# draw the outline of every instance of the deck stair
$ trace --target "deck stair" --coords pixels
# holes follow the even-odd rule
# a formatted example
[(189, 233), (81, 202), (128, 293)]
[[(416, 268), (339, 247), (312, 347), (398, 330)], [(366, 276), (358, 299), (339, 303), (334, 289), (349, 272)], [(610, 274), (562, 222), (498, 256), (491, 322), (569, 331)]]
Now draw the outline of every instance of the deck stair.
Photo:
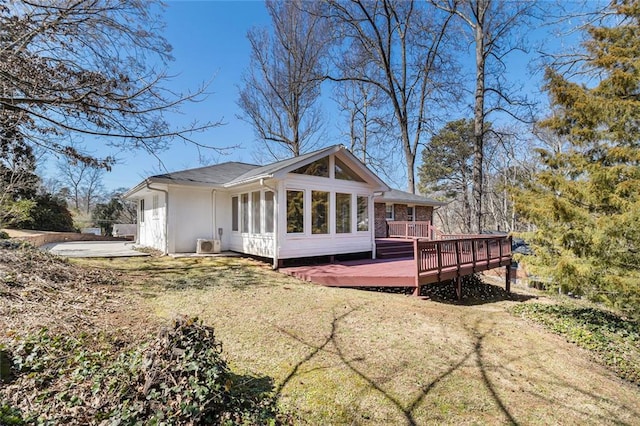
[(376, 242), (376, 258), (382, 259), (403, 258), (413, 258), (414, 252), (413, 243), (413, 239), (378, 239)]

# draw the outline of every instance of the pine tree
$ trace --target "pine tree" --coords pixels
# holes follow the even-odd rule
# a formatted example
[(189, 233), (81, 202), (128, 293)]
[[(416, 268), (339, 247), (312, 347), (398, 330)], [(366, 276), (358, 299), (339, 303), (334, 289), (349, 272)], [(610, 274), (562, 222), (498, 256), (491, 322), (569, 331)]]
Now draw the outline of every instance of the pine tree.
[(636, 314), (640, 314), (640, 2), (636, 0), (613, 1), (610, 6), (614, 22), (607, 26), (587, 27), (588, 40), (583, 44), (587, 59), (584, 63), (577, 82), (569, 81), (559, 70), (549, 69), (546, 74), (546, 85), (553, 107), (552, 116), (540, 124), (556, 134), (565, 142), (562, 149), (538, 150), (543, 166), (525, 190), (516, 192), (517, 208), (537, 229), (529, 238), (536, 254), (528, 259), (533, 273), (552, 278), (554, 284), (568, 291), (578, 292)]

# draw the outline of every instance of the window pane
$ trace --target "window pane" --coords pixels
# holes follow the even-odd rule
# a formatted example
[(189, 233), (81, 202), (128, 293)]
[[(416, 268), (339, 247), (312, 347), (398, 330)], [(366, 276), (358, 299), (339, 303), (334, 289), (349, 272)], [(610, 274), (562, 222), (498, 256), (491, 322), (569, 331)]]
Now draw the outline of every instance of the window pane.
[(312, 234), (327, 234), (328, 232), (329, 197), (329, 192), (321, 191), (312, 191)]
[(389, 220), (393, 220), (393, 205), (391, 204), (387, 204), (385, 207), (386, 219)]
[(412, 206), (407, 206), (407, 220), (409, 221), (413, 221), (414, 219), (414, 207)]
[(265, 195), (265, 233), (270, 233), (274, 232), (274, 193), (271, 191), (266, 191), (264, 197)]
[(287, 233), (300, 233), (304, 232), (304, 191), (299, 191), (291, 190), (287, 192)]
[(252, 232), (256, 234), (261, 233), (261, 222), (260, 207), (261, 209), (260, 202), (260, 191), (256, 191), (251, 194), (252, 201), (251, 199), (252, 213)]
[(336, 193), (336, 233), (351, 233), (351, 194)]
[(293, 173), (323, 177), (329, 177), (329, 157), (325, 157), (309, 164), (301, 167), (291, 172)]
[(249, 195), (247, 194), (242, 194), (241, 197), (241, 207), (242, 223), (242, 227), (241, 232), (249, 232), (249, 205), (248, 199), (249, 201)]
[(239, 222), (239, 200), (237, 196), (233, 196), (235, 197), (232, 197), (232, 231), (237, 231), (240, 229), (238, 228)]
[(335, 179), (347, 180), (351, 181), (364, 182), (364, 180), (339, 159), (335, 157)]
[(358, 196), (357, 199), (357, 231), (369, 231), (368, 204), (368, 197)]
[(144, 217), (145, 211), (144, 213), (145, 208), (145, 204), (144, 199), (141, 199), (140, 202), (140, 222), (143, 223), (144, 221)]

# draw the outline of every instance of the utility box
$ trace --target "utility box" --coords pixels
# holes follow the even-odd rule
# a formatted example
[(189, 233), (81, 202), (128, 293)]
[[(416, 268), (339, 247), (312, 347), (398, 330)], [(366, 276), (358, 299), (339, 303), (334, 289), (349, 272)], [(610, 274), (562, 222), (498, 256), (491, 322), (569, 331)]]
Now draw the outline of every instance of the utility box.
[(197, 243), (196, 252), (199, 254), (213, 254), (221, 252), (221, 244), (220, 240), (214, 239), (197, 239)]

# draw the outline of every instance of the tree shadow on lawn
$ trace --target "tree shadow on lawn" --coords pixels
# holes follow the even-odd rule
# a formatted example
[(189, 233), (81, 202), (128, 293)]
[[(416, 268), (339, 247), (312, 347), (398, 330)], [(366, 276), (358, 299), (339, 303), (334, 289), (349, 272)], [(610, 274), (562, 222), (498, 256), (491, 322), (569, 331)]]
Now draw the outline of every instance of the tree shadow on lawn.
[[(345, 367), (368, 385), (369, 389), (378, 394), (400, 413), (408, 425), (414, 426), (422, 423), (423, 419), (418, 418), (418, 409), (425, 404), (434, 388), (462, 368), (468, 368), (470, 361), (477, 369), (481, 383), (488, 393), (498, 412), (506, 423), (514, 425), (520, 424), (506, 395), (513, 396), (513, 389), (509, 389), (506, 382), (520, 388), (523, 384), (513, 383), (514, 378), (522, 375), (522, 371), (517, 371), (509, 364), (524, 357), (507, 358), (502, 362), (496, 362), (490, 359), (492, 349), (486, 347), (485, 340), (495, 329), (496, 323), (492, 321), (487, 324), (480, 318), (476, 318), (472, 325), (463, 324), (471, 344), (469, 350), (457, 357), (448, 357), (445, 371), (437, 372), (425, 383), (421, 385), (417, 393), (401, 398), (394, 395), (392, 389), (385, 389), (385, 381), (371, 376), (359, 365), (366, 361), (366, 356), (348, 356), (346, 348), (340, 341), (341, 323), (358, 308), (353, 308), (340, 315), (334, 314), (329, 333), (320, 344), (312, 342), (294, 332), (278, 327), (279, 331), (310, 349), (309, 353), (295, 364), (287, 376), (275, 389), (275, 399), (280, 399), (287, 384), (296, 379), (304, 365), (323, 352), (337, 357)], [(564, 409), (590, 421), (607, 423), (612, 420), (618, 424), (626, 424), (620, 412), (638, 414), (636, 410), (571, 383), (546, 370), (544, 363), (535, 368), (545, 370), (544, 377), (548, 377), (541, 384), (556, 388), (562, 393), (571, 390), (581, 395), (604, 410), (604, 414), (582, 409), (571, 400), (563, 401), (541, 394), (536, 385), (525, 391), (533, 398), (541, 400), (547, 405), (558, 408), (549, 411), (550, 415), (561, 415), (558, 409)], [(431, 420), (448, 420), (437, 418), (435, 411)], [(356, 423), (367, 417), (352, 420)], [(531, 384), (529, 379), (524, 378), (526, 384)], [(562, 421), (559, 417), (554, 420)]]

